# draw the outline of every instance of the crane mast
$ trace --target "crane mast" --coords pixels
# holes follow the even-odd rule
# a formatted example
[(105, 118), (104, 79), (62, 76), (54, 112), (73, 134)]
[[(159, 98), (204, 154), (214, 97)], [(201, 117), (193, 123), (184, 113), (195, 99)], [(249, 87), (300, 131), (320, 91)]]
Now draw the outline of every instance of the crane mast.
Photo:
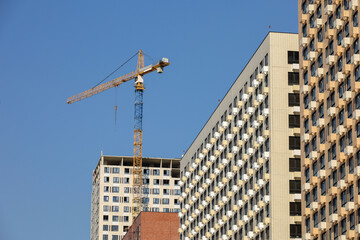
[(88, 90), (68, 98), (67, 103), (70, 104), (84, 99), (109, 89), (117, 86), (130, 80), (135, 79), (135, 96), (134, 129), (133, 174), (133, 188), (132, 211), (133, 222), (141, 210), (147, 207), (147, 202), (143, 201), (142, 182), (142, 137), (143, 131), (142, 127), (143, 109), (143, 95), (144, 91), (143, 76), (154, 71), (161, 73), (163, 72), (163, 68), (170, 65), (167, 58), (163, 58), (155, 64), (144, 67), (144, 55), (141, 49), (138, 53), (137, 69), (134, 71)]
[[(134, 129), (134, 145), (133, 168), (133, 188), (132, 211), (133, 221), (137, 215), (141, 212), (142, 196), (142, 132), (143, 104), (143, 91), (144, 93), (143, 79), (141, 75), (138, 75), (135, 81), (135, 107), (134, 118), (135, 122)], [(140, 49), (139, 53), (138, 64), (138, 71), (143, 68), (144, 63), (143, 58), (142, 52)]]

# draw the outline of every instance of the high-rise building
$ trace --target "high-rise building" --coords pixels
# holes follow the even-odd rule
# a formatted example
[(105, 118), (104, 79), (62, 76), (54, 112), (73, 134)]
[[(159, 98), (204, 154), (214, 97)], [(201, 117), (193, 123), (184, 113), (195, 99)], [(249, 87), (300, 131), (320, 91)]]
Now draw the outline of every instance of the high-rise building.
[[(111, 156), (102, 156), (93, 172), (93, 181), (91, 209), (91, 240), (118, 240), (123, 238), (133, 220), (131, 212), (132, 206), (132, 186), (133, 178), (132, 173), (133, 161), (133, 157)], [(143, 194), (143, 211), (164, 212), (179, 212), (179, 207), (178, 197), (180, 194), (180, 188), (178, 184), (180, 173), (180, 159), (150, 158), (143, 158), (142, 163), (143, 170), (142, 174), (143, 184), (142, 190)]]
[(201, 239), (215, 240), (260, 239), (283, 239), (301, 238), (301, 197), (300, 134), (299, 71), (298, 34), (270, 32), (259, 47), (195, 139), (181, 160), (181, 186), (180, 236), (180, 240)]
[(302, 183), (303, 196), (302, 212), (303, 218), (302, 225), (303, 239), (358, 239), (360, 231), (360, 208), (358, 208), (360, 201), (360, 122), (360, 91), (359, 16), (358, 12), (359, 0), (298, 0), (300, 56), (301, 115)]

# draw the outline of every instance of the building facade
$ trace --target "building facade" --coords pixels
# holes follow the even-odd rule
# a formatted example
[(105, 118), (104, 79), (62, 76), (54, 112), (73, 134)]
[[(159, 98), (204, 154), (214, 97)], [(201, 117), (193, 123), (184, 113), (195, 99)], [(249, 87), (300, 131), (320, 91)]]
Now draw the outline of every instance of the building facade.
[(298, 34), (270, 32), (266, 37), (191, 145), (181, 160), (181, 196), (180, 229), (180, 240), (201, 239), (207, 240), (264, 239), (301, 239), (301, 209), (300, 120), (298, 46)]
[[(93, 184), (91, 204), (91, 240), (115, 240), (122, 239), (133, 221), (131, 212), (132, 204), (132, 182), (133, 178), (132, 173), (133, 161), (133, 157), (107, 156), (102, 155), (93, 173)], [(180, 194), (180, 188), (178, 184), (180, 173), (180, 159), (147, 158), (143, 158), (142, 164), (143, 168), (142, 178), (143, 180), (143, 211), (164, 212), (179, 212), (179, 202), (178, 197)]]
[(304, 239), (358, 239), (360, 230), (360, 211), (358, 207), (360, 202), (360, 123), (360, 88), (359, 21), (358, 10), (359, 0), (298, 0), (300, 53), (301, 117), (302, 181), (303, 198), (302, 211), (303, 218), (302, 229)]
[(179, 235), (178, 231), (179, 225), (179, 221), (177, 213), (152, 212), (151, 212), (141, 212), (130, 227), (123, 240), (163, 240), (161, 239), (168, 240), (179, 240)]

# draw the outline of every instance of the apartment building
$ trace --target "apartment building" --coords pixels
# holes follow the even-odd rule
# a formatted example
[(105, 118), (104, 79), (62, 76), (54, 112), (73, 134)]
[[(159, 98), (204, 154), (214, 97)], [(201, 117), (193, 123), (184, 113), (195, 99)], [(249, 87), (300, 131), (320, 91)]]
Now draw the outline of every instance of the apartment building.
[[(93, 172), (93, 183), (91, 205), (91, 240), (115, 240), (122, 239), (133, 221), (131, 212), (132, 206), (132, 184), (133, 178), (132, 173), (133, 161), (133, 157), (117, 156), (102, 156)], [(163, 212), (179, 212), (179, 202), (180, 188), (178, 185), (180, 174), (180, 159), (150, 158), (143, 158), (142, 162), (143, 170), (142, 176), (143, 182), (142, 192), (143, 192), (142, 211)]]
[(358, 239), (360, 231), (360, 211), (358, 207), (360, 202), (360, 122), (360, 89), (359, 20), (358, 12), (359, 0), (299, 0), (299, 31), (300, 53), (301, 116), (302, 182), (303, 197), (302, 212), (303, 217), (302, 230), (304, 239)]
[(181, 160), (180, 168), (181, 172), (181, 195), (180, 229), (180, 240), (201, 239), (205, 240), (270, 239), (301, 239), (301, 204), (300, 123), (298, 34), (270, 32), (263, 41), (216, 109), (205, 124)]

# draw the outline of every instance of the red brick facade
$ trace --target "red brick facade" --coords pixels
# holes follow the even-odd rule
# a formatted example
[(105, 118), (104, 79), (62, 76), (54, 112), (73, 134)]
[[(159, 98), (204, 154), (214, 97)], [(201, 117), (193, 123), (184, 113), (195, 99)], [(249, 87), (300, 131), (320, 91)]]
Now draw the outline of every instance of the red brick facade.
[(180, 224), (179, 219), (176, 213), (151, 212), (141, 212), (129, 229), (123, 240), (179, 240), (179, 236), (178, 229)]

